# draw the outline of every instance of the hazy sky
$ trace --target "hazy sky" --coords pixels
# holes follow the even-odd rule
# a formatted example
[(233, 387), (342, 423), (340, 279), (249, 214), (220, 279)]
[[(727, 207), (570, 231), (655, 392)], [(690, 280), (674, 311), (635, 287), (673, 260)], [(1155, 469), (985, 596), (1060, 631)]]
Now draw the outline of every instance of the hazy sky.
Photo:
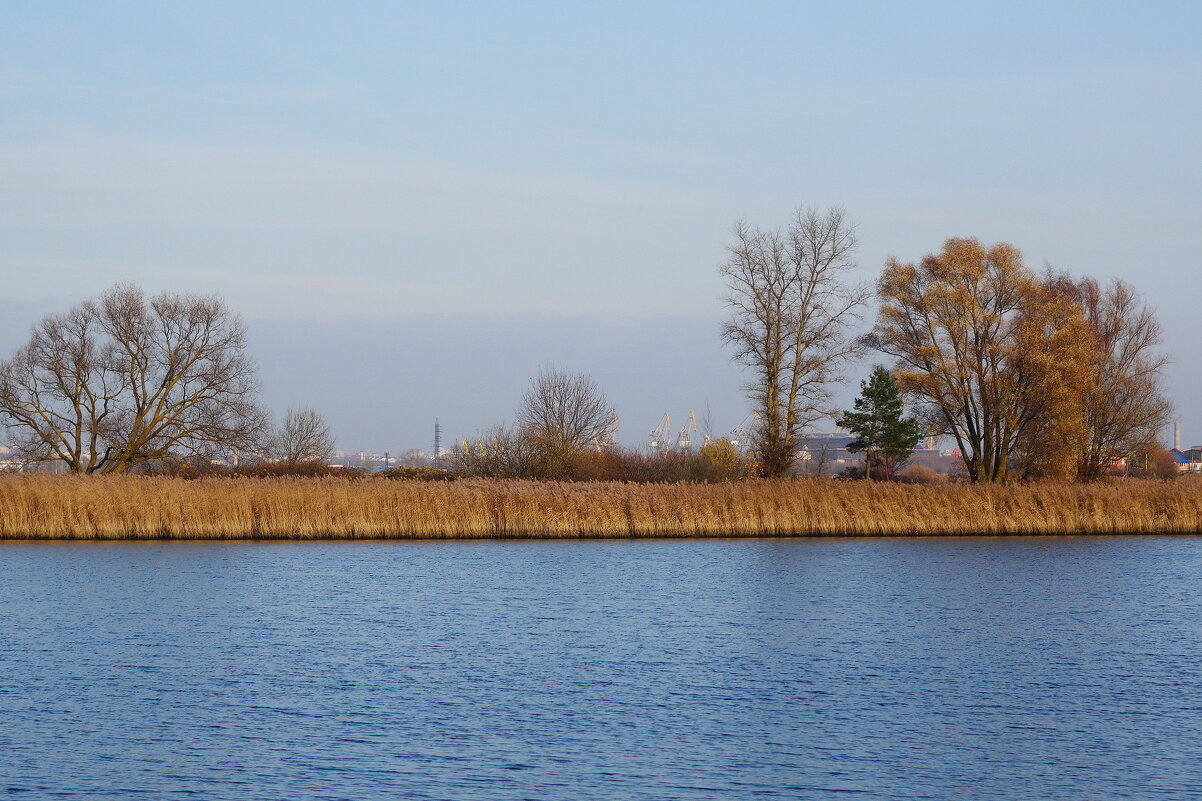
[[(527, 379), (547, 361), (594, 375), (620, 408), (624, 440), (636, 441), (668, 410), (677, 420), (709, 403), (720, 431), (740, 423), (747, 408), (718, 337), (721, 285), (716, 271), (734, 219), (780, 225), (797, 204), (843, 205), (861, 227), (861, 279), (872, 280), (888, 255), (915, 260), (953, 235), (1012, 241), (1031, 264), (1132, 281), (1155, 303), (1170, 334), (1171, 388), (1189, 445), (1202, 440), (1196, 311), (1202, 283), (1202, 3), (614, 3), (592, 6), (570, 3), (30, 3), (0, 5), (0, 357), (17, 349), (35, 320), (128, 279), (154, 291), (220, 292), (248, 320), (269, 406), (312, 405), (328, 417), (347, 450), (428, 446), (435, 415), (455, 438), (508, 418)], [(848, 404), (871, 359), (848, 381)]]

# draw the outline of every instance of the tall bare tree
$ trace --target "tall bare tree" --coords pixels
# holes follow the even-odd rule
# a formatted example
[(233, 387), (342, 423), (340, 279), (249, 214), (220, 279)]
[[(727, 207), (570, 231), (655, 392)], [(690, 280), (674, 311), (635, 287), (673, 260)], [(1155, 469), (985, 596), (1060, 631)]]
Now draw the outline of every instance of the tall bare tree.
[(519, 405), (516, 415), (516, 422), (523, 436), (543, 444), (547, 448), (566, 450), (577, 450), (589, 447), (601, 447), (611, 444), (618, 427), (618, 418), (615, 410), (593, 379), (586, 374), (572, 374), (560, 368), (549, 366), (543, 368), (532, 380)]
[(871, 294), (867, 286), (847, 281), (858, 242), (855, 227), (841, 208), (831, 208), (823, 212), (800, 207), (785, 230), (756, 228), (741, 221), (735, 224), (728, 260), (719, 267), (729, 289), (725, 301), (731, 312), (722, 329), (724, 340), (733, 346), (735, 359), (751, 368), (754, 374), (746, 389), (759, 417), (752, 441), (765, 477), (786, 474), (797, 457), (799, 433), (807, 426), (838, 411), (832, 405), (832, 390), (841, 378), (845, 362), (859, 350), (856, 341), (848, 335), (849, 324), (859, 319), (858, 311)]
[(117, 285), (98, 299), (77, 305), (65, 314), (48, 316), (35, 327), (28, 343), (11, 359), (0, 364), (0, 414), (18, 451), (29, 461), (61, 459), (72, 472), (119, 473), (144, 463), (204, 457), (256, 445), (265, 430), (266, 416), (256, 403), (258, 385), (255, 366), (245, 353), (246, 339), (244, 323), (217, 297), (165, 293), (149, 298), (133, 285)]
[(1163, 329), (1154, 311), (1131, 285), (1117, 278), (1105, 287), (1093, 278), (1074, 279), (1065, 273), (1052, 273), (1045, 278), (1051, 289), (1077, 303), (1093, 334), (1096, 380), (1086, 387), (1084, 405), (1088, 434), (1079, 458), (1080, 476), (1087, 481), (1098, 478), (1111, 460), (1146, 449), (1170, 420), (1173, 408), (1163, 389), (1163, 373), (1169, 358), (1159, 351), (1163, 338)]
[(288, 464), (299, 464), (309, 462), (326, 462), (334, 450), (335, 439), (323, 417), (311, 408), (289, 408), (285, 414), (279, 427), (274, 433), (271, 440), (271, 450), (274, 457)]

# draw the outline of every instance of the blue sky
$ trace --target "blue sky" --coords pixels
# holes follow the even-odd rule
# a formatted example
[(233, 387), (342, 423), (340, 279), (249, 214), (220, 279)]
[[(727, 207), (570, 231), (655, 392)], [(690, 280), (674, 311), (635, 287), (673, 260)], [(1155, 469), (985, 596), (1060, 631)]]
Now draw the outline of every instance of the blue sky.
[[(842, 204), (861, 227), (860, 278), (871, 281), (888, 255), (916, 259), (954, 234), (1014, 242), (1036, 269), (1045, 265), (1134, 282), (1162, 312), (1174, 360), (1171, 385), (1189, 445), (1202, 439), (1193, 308), (1202, 286), (1202, 60), (1197, 45), (1202, 13), (1197, 3), (838, 3), (519, 4), (273, 3), (12, 3), (0, 9), (0, 354), (16, 349), (35, 320), (124, 279), (155, 289), (220, 293), (248, 319), (270, 406), (313, 405), (328, 416), (347, 449), (423, 446), (437, 414), (453, 436), (467, 435), (508, 416), (527, 378), (548, 360), (595, 375), (619, 405), (626, 440), (635, 440), (667, 410), (678, 419), (709, 402), (719, 429), (736, 425), (747, 412), (717, 334), (722, 289), (716, 271), (733, 220), (779, 225), (797, 204)], [(847, 403), (868, 364), (849, 380)]]

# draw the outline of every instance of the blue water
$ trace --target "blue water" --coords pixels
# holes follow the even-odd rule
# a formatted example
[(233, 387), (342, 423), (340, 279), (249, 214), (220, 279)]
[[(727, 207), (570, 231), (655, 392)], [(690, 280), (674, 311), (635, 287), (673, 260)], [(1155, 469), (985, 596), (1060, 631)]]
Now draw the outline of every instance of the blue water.
[(1169, 799), (1202, 797), (1202, 539), (1135, 538), (223, 544), (0, 545), (0, 795), (33, 799), (573, 799)]

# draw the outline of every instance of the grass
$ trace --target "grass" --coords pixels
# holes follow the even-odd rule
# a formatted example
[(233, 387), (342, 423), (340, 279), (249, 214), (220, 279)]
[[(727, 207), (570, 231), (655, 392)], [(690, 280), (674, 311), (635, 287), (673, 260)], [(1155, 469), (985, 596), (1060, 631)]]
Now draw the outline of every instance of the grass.
[(184, 480), (160, 477), (0, 476), (0, 539), (240, 539), (507, 538), (944, 535), (967, 534), (1202, 533), (1202, 487), (1192, 482), (1124, 481), (1091, 485), (1040, 485), (989, 487), (958, 484), (926, 486), (820, 480), (658, 485), (477, 480), (450, 482), (284, 478)]

